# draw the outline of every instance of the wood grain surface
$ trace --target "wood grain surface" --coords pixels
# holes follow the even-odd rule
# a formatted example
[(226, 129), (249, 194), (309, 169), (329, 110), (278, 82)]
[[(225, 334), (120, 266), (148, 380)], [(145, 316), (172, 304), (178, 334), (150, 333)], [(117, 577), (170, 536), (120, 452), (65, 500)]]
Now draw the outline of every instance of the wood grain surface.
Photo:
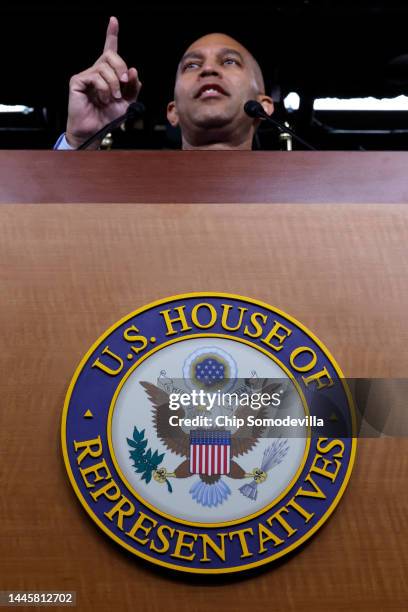
[(408, 203), (408, 183), (407, 178), (408, 152), (299, 152), (211, 151), (72, 152), (28, 151), (0, 151), (0, 202), (33, 203), (73, 202), (122, 203), (197, 203), (346, 203)]
[(125, 314), (158, 298), (191, 291), (221, 291), (241, 294), (268, 302), (300, 320), (328, 346), (347, 376), (384, 377), (407, 377), (408, 371), (408, 207), (401, 204), (334, 205), (200, 204), (115, 205), (95, 204), (28, 204), (0, 206), (1, 351), (0, 356), (0, 590), (75, 590), (80, 610), (190, 611), (345, 611), (407, 611), (408, 541), (408, 440), (402, 437), (359, 440), (355, 469), (341, 504), (326, 525), (297, 553), (257, 573), (217, 579), (186, 576), (160, 571), (130, 555), (109, 540), (91, 521), (78, 502), (65, 473), (59, 441), (62, 406), (69, 381), (81, 357), (101, 333)]

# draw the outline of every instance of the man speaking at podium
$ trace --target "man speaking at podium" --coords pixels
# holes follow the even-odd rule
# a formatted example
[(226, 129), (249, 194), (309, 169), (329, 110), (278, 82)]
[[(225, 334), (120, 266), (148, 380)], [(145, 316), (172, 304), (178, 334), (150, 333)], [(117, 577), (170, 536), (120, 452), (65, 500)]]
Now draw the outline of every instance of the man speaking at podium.
[[(167, 105), (167, 118), (173, 127), (180, 126), (183, 150), (251, 150), (255, 130), (259, 120), (249, 117), (244, 111), (245, 102), (252, 99), (258, 100), (269, 115), (273, 112), (273, 103), (271, 98), (265, 94), (264, 80), (258, 63), (245, 47), (229, 36), (217, 33), (204, 36), (190, 45), (181, 59), (177, 69), (173, 101)], [(72, 77), (70, 81), (68, 115), (66, 134), (59, 139), (55, 148), (65, 150), (75, 149), (108, 123), (125, 113), (129, 104), (137, 100), (141, 87), (136, 68), (129, 68), (118, 53), (118, 41), (119, 23), (115, 17), (111, 17), (108, 25), (103, 53), (92, 67)]]

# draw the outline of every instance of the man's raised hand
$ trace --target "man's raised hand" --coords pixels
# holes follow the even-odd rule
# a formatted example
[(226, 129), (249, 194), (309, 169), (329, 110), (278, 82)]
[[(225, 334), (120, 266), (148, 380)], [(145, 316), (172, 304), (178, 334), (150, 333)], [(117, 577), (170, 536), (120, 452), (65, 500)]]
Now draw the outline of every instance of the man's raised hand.
[(125, 62), (118, 54), (118, 43), (119, 23), (115, 17), (110, 17), (103, 52), (92, 67), (72, 77), (70, 81), (69, 94), (68, 117), (66, 133), (66, 139), (71, 146), (76, 148), (105, 125), (125, 113), (129, 103), (136, 101), (141, 87), (136, 68), (128, 68)]

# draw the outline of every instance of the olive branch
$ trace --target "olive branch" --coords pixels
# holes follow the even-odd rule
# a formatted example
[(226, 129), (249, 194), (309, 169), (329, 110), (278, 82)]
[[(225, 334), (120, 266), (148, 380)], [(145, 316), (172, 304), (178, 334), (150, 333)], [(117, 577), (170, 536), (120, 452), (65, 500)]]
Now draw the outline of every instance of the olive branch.
[[(145, 430), (139, 431), (135, 425), (133, 432), (133, 439), (127, 438), (128, 445), (131, 447), (130, 454), (130, 458), (134, 461), (133, 466), (137, 474), (142, 474), (141, 479), (146, 481), (146, 485), (151, 481), (152, 477), (157, 471), (158, 467), (163, 460), (165, 453), (159, 455), (156, 449), (153, 454), (150, 448), (146, 450), (146, 447), (148, 442), (145, 438)], [(162, 481), (166, 482), (168, 490), (171, 494), (172, 490), (171, 484), (166, 477), (165, 479), (166, 470), (160, 467), (159, 472), (163, 472), (164, 477)]]

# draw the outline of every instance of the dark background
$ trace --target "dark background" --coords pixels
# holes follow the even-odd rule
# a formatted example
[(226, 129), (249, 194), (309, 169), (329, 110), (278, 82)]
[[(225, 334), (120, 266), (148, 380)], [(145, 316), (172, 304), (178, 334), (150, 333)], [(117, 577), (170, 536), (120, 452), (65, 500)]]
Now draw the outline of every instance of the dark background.
[[(2, 92), (0, 103), (34, 106), (35, 112), (25, 116), (0, 114), (0, 148), (48, 148), (65, 125), (68, 82), (71, 75), (90, 66), (102, 51), (105, 31), (110, 14), (118, 15), (120, 24), (119, 51), (127, 63), (138, 68), (143, 85), (141, 99), (147, 108), (143, 121), (114, 135), (114, 146), (137, 148), (174, 148), (178, 146), (178, 135), (169, 130), (165, 120), (166, 103), (171, 98), (174, 75), (179, 57), (190, 42), (201, 35), (213, 31), (223, 31), (241, 40), (258, 59), (264, 71), (268, 88), (277, 102), (277, 118), (286, 119), (280, 101), (290, 90), (301, 94), (301, 109), (289, 117), (292, 126), (321, 149), (408, 149), (408, 121), (406, 112), (348, 112), (312, 113), (313, 99), (317, 97), (393, 96), (408, 92), (408, 62), (394, 62), (395, 58), (408, 53), (408, 4), (400, 0), (269, 0), (240, 6), (233, 2), (124, 2), (106, 3), (76, 0), (59, 6), (50, 0), (35, 3), (21, 2), (17, 5), (7, 0), (2, 2), (1, 21)], [(255, 146), (268, 149), (281, 148), (275, 130), (262, 129)]]

